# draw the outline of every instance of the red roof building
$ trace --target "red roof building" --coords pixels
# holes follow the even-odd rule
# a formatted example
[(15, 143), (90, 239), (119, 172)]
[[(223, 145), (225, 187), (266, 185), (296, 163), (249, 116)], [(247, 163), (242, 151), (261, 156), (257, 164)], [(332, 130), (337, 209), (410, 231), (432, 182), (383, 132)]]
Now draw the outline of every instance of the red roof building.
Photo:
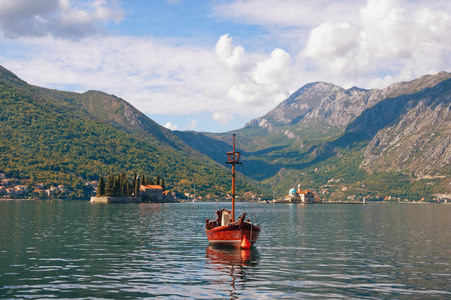
[(140, 188), (139, 195), (148, 198), (152, 201), (161, 202), (163, 202), (164, 199), (163, 194), (163, 189), (161, 186), (157, 185), (141, 185)]

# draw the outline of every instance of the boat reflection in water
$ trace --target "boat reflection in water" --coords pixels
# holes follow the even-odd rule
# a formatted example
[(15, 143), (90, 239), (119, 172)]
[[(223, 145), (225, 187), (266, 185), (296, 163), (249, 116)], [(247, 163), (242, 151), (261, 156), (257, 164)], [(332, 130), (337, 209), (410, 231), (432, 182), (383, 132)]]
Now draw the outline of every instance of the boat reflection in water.
[(212, 271), (212, 283), (221, 286), (223, 291), (228, 291), (230, 294), (230, 299), (237, 299), (239, 295), (239, 290), (244, 290), (246, 287), (246, 283), (251, 280), (253, 274), (257, 272), (255, 268), (258, 264), (260, 259), (259, 253), (257, 248), (253, 247), (249, 249), (244, 249), (215, 245), (208, 245), (206, 249), (206, 266), (208, 270)]

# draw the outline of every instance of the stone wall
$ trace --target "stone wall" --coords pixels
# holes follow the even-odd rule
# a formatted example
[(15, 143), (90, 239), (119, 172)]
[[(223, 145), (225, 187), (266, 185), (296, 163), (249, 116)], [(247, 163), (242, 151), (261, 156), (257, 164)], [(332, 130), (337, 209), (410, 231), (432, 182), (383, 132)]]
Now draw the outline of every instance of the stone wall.
[(143, 202), (141, 197), (111, 197), (103, 196), (101, 197), (91, 197), (90, 203), (141, 203)]

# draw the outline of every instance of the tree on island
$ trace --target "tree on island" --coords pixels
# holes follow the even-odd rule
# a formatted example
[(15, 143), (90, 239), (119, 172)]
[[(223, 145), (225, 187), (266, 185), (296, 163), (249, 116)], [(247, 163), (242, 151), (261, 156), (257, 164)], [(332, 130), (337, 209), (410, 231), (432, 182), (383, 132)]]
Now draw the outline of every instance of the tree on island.
[(104, 196), (105, 194), (105, 183), (103, 177), (104, 176), (100, 176), (97, 189), (97, 196)]
[[(144, 185), (155, 185), (155, 184), (151, 178), (150, 177), (148, 178), (144, 175), (142, 175), (141, 184)], [(158, 182), (157, 183), (158, 185)]]
[(114, 194), (114, 176), (110, 175), (108, 178), (107, 184), (105, 190), (105, 195), (108, 196), (113, 196)]
[(133, 196), (136, 196), (136, 186), (137, 178), (137, 174), (135, 171), (134, 173), (131, 186), (133, 193), (132, 192)]
[(135, 172), (131, 183), (130, 183), (124, 172), (119, 175), (112, 175), (108, 176), (108, 180), (106, 185), (104, 181), (103, 176), (100, 176), (98, 188), (97, 192), (97, 196), (122, 197), (139, 196), (139, 190), (141, 185), (160, 185), (165, 191), (165, 183), (164, 179), (160, 179), (158, 174), (156, 184), (150, 178), (143, 175), (141, 181), (139, 177)]
[(126, 175), (124, 171), (120, 176), (119, 178), (120, 190), (120, 194), (123, 196), (128, 196), (128, 178), (127, 180)]
[(113, 175), (114, 188), (113, 189), (113, 195), (111, 196), (118, 197), (121, 193), (120, 176), (119, 174), (117, 178)]
[(134, 196), (137, 197), (139, 195), (140, 181), (139, 177), (138, 177), (135, 182), (134, 189)]

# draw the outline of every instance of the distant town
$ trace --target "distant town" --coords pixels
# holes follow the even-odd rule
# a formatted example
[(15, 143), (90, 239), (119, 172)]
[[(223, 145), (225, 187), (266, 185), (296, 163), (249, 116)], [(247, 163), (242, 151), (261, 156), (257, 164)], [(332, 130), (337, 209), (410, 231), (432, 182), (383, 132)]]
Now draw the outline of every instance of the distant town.
[[(331, 178), (326, 185), (322, 185), (315, 194), (315, 201), (320, 201), (324, 203), (348, 203), (357, 202), (366, 203), (370, 202), (401, 203), (451, 203), (451, 195), (445, 194), (435, 195), (434, 197), (427, 199), (423, 196), (418, 199), (413, 199), (391, 196), (393, 195), (369, 195), (366, 185), (362, 185), (358, 188), (352, 187), (345, 184), (341, 183), (341, 179), (335, 179)], [(340, 197), (335, 196), (340, 193)], [(340, 200), (333, 200), (338, 199)]]
[[(18, 198), (46, 198), (67, 199), (73, 197), (75, 197), (74, 192), (69, 189), (65, 186), (61, 184), (52, 186), (45, 186), (44, 183), (24, 184), (23, 180), (15, 178), (8, 178), (4, 173), (0, 173), (0, 197), (3, 198), (17, 199)], [(97, 187), (98, 181), (86, 181), (86, 186), (92, 189), (94, 194)]]

